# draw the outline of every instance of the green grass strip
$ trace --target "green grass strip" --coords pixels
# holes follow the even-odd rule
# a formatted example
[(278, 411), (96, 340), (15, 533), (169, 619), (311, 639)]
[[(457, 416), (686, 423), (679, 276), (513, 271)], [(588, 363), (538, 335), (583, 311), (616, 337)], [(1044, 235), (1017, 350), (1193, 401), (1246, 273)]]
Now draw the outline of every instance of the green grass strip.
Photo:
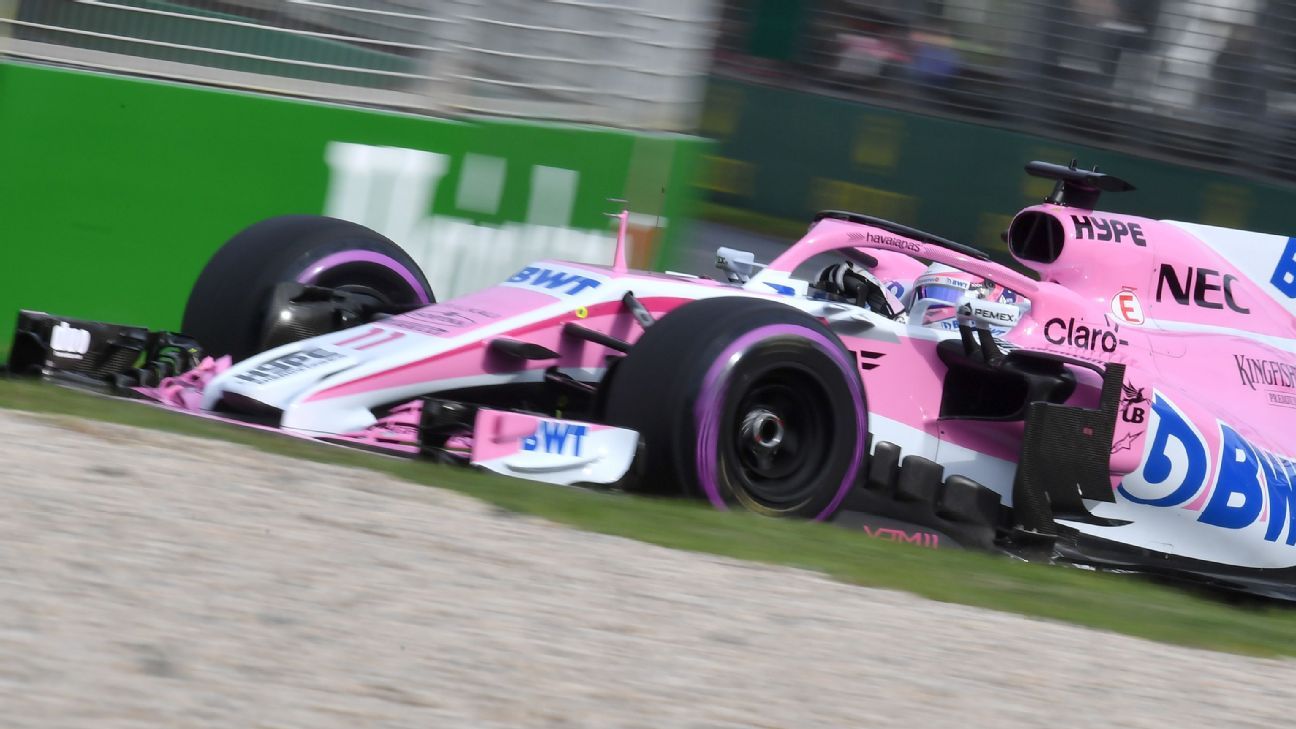
[(877, 540), (834, 526), (717, 512), (701, 504), (681, 500), (651, 499), (536, 484), (466, 469), (388, 458), (248, 429), (35, 382), (0, 380), (0, 407), (106, 421), (240, 443), (265, 451), (312, 461), (366, 468), (417, 483), (466, 493), (509, 511), (533, 515), (585, 530), (626, 537), (658, 545), (816, 571), (848, 583), (907, 591), (927, 598), (1058, 620), (1174, 644), (1263, 656), (1296, 655), (1296, 611), (1279, 604), (1249, 602), (1235, 605), (1134, 577), (1022, 563), (1002, 557), (960, 551), (937, 551)]

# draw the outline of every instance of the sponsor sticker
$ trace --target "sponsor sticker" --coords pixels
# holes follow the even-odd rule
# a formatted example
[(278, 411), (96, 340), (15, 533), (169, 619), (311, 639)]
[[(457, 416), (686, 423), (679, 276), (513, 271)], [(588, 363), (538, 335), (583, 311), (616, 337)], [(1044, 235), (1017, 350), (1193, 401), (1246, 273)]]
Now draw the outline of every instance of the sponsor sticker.
[(74, 327), (65, 322), (60, 322), (51, 330), (50, 341), (50, 346), (56, 356), (68, 359), (81, 359), (87, 353), (91, 340), (90, 332), (84, 329)]
[(1204, 309), (1222, 310), (1226, 307), (1236, 313), (1249, 314), (1251, 310), (1237, 302), (1233, 288), (1238, 278), (1231, 274), (1224, 274), (1212, 269), (1188, 267), (1182, 277), (1171, 264), (1161, 264), (1159, 271), (1156, 293), (1156, 301), (1160, 303), (1168, 298), (1181, 306), (1192, 306)]
[(602, 285), (606, 279), (587, 271), (569, 268), (556, 264), (547, 264), (526, 267), (505, 281), (505, 285), (536, 289), (558, 296), (573, 296)]
[(540, 421), (534, 434), (523, 438), (521, 445), (522, 450), (576, 456), (582, 455), (583, 441), (588, 431), (588, 426), (568, 423), (560, 421)]
[(1263, 540), (1296, 546), (1296, 465), (1290, 457), (1265, 450), (1253, 444), (1228, 424), (1218, 421), (1220, 445), (1217, 453), (1211, 453), (1206, 440), (1193, 423), (1162, 393), (1154, 393), (1149, 414), (1150, 427), (1147, 450), (1138, 469), (1124, 478), (1116, 491), (1127, 501), (1151, 507), (1180, 508), (1200, 512), (1196, 520), (1200, 523), (1231, 530), (1240, 530), (1258, 523), (1266, 523)]
[(1076, 239), (1121, 243), (1127, 240), (1137, 246), (1146, 246), (1146, 239), (1139, 223), (1127, 223), (1122, 221), (1095, 216), (1085, 215), (1071, 215)]
[(919, 253), (923, 247), (917, 242), (907, 238), (876, 232), (871, 230), (863, 233), (851, 233), (849, 237), (856, 240), (862, 240), (872, 244), (885, 246), (909, 253)]
[(1285, 249), (1273, 274), (1270, 281), (1278, 290), (1289, 298), (1296, 299), (1296, 237), (1291, 237), (1287, 241)]
[(1118, 337), (1117, 331), (1085, 325), (1073, 318), (1067, 319), (1056, 318), (1048, 320), (1043, 329), (1045, 340), (1052, 344), (1090, 352), (1099, 351), (1110, 354), (1115, 352), (1119, 346), (1128, 345), (1127, 341)]
[(1120, 321), (1128, 324), (1141, 325), (1145, 323), (1145, 315), (1141, 304), (1135, 292), (1130, 288), (1126, 288), (1111, 299), (1111, 309), (1114, 316)]
[(320, 348), (313, 348), (291, 352), (277, 357), (237, 375), (235, 379), (255, 385), (262, 385), (279, 380), (305, 370), (312, 369), (343, 358), (341, 354)]
[(929, 532), (919, 531), (910, 532), (905, 530), (896, 528), (874, 527), (865, 524), (862, 529), (866, 535), (873, 538), (901, 543), (905, 543), (938, 550), (940, 546), (940, 538), (938, 534)]
[(1256, 358), (1244, 355), (1233, 355), (1240, 383), (1254, 391), (1264, 390), (1268, 405), (1296, 409), (1296, 365), (1277, 360)]
[(431, 336), (454, 336), (466, 329), (500, 318), (499, 313), (449, 302), (435, 304), (384, 320), (383, 324), (393, 326)]

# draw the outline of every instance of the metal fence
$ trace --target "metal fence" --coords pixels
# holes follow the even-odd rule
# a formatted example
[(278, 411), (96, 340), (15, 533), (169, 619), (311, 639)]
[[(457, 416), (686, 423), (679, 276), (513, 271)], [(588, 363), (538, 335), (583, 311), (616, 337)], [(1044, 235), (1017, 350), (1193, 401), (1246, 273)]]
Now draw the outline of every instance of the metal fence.
[(720, 0), (624, 0), (618, 4), (588, 0), (0, 0), (0, 51), (19, 57), (343, 101), (441, 113), (468, 112), (570, 120), (652, 129), (690, 129), (696, 121)]
[(716, 57), (718, 72), (822, 91), (891, 106), (960, 117), (996, 125), (1266, 177), (1296, 181), (1296, 0), (786, 0), (730, 0), (725, 7)]

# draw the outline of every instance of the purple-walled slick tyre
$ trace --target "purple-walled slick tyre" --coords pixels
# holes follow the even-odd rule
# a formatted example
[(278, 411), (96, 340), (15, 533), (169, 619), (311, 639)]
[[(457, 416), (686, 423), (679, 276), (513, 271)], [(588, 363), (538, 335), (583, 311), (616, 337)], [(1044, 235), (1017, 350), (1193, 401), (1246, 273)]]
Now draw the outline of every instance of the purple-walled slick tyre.
[(644, 468), (640, 477), (626, 488), (654, 493), (691, 495), (705, 499), (720, 509), (736, 506), (761, 514), (826, 519), (831, 517), (863, 471), (867, 454), (867, 408), (864, 390), (851, 355), (825, 325), (799, 310), (774, 301), (728, 297), (691, 302), (660, 319), (637, 341), (607, 386), (605, 409), (609, 423), (638, 430), (644, 441)]
[(182, 331), (198, 340), (208, 353), (242, 359), (261, 351), (270, 301), (277, 284), (292, 282), (365, 293), (391, 305), (404, 306), (435, 302), (433, 292), (420, 268), (397, 244), (369, 228), (348, 221), (320, 216), (281, 216), (257, 223), (236, 234), (211, 257), (193, 286), (184, 313)]

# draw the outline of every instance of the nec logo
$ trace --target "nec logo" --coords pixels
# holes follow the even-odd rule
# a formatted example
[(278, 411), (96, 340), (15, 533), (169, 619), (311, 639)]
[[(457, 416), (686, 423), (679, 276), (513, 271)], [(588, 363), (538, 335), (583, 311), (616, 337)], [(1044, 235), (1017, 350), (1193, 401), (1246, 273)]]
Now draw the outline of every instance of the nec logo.
[(1127, 238), (1137, 246), (1146, 246), (1146, 239), (1139, 223), (1127, 223), (1116, 220), (1110, 220), (1095, 216), (1082, 216), (1072, 215), (1075, 238), (1119, 243)]
[(531, 266), (523, 269), (508, 279), (505, 283), (515, 285), (538, 288), (564, 295), (575, 295), (587, 289), (597, 288), (602, 285), (603, 281), (580, 272), (560, 268), (556, 266), (550, 267)]
[[(1191, 303), (1200, 308), (1222, 310), (1226, 306), (1233, 311), (1242, 314), (1249, 314), (1251, 310), (1240, 305), (1234, 298), (1233, 285), (1239, 278), (1230, 274), (1221, 275), (1218, 271), (1209, 269), (1188, 267), (1186, 276), (1181, 280), (1172, 265), (1161, 264), (1156, 294), (1156, 302), (1161, 302), (1166, 289), (1177, 304), (1184, 305)], [(1223, 301), (1212, 300), (1214, 292), (1222, 292)]]
[[(540, 451), (562, 455), (566, 449), (573, 456), (580, 456), (582, 452), (583, 439), (587, 434), (588, 426), (554, 421), (541, 421), (533, 435), (523, 438), (521, 445), (522, 450), (529, 451)], [(566, 447), (570, 442), (571, 448)]]

